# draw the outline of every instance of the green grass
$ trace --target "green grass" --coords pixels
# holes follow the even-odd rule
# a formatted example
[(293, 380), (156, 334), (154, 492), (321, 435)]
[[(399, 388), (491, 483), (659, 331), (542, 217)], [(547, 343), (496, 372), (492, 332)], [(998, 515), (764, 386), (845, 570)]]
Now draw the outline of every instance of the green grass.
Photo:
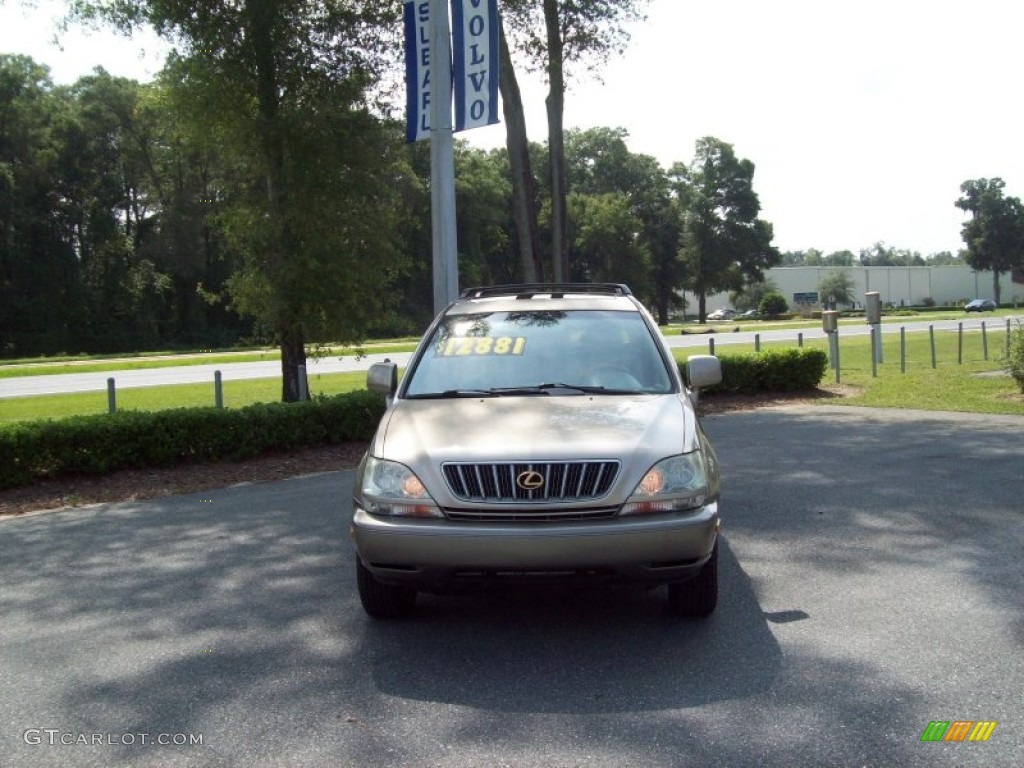
[(141, 359), (132, 358), (93, 360), (68, 360), (26, 363), (7, 363), (0, 365), (0, 378), (13, 378), (31, 376), (103, 372), (115, 370), (134, 370), (209, 364), (256, 362), (281, 359), (279, 353), (272, 350), (261, 352), (229, 353), (175, 356)]
[[(188, 366), (192, 365), (271, 361), (280, 359), (280, 352), (276, 349), (251, 351), (204, 353), (173, 355), (169, 353), (151, 353), (144, 356), (130, 356), (118, 358), (68, 358), (4, 361), (0, 363), (0, 378), (11, 378), (29, 376), (103, 372), (117, 370), (130, 370)], [(352, 347), (329, 347), (324, 350), (324, 357), (342, 357), (359, 355), (361, 350), (371, 350), (375, 353), (410, 351), (416, 346), (414, 341), (397, 340), (392, 342), (368, 344), (362, 348)]]
[[(713, 331), (717, 333), (728, 333), (738, 326), (742, 331), (751, 332), (766, 330), (814, 328), (819, 330), (822, 326), (822, 319), (809, 319), (796, 318), (788, 320), (739, 320), (719, 322), (709, 322), (701, 326), (694, 318), (685, 323), (674, 322), (660, 328), (665, 335), (677, 335), (684, 331), (697, 334)], [(988, 326), (1005, 325), (1005, 319), (1020, 314), (1017, 310), (1003, 308), (991, 313), (966, 313), (962, 310), (948, 309), (926, 312), (910, 310), (897, 310), (882, 314), (882, 323), (896, 325), (913, 322), (923, 322), (943, 320), (960, 320), (979, 319), (986, 320)], [(863, 315), (852, 317), (841, 317), (837, 320), (841, 326), (862, 326), (866, 323)]]
[[(1024, 415), (1024, 400), (1010, 376), (980, 376), (976, 375), (1001, 371), (1000, 358), (1005, 348), (1005, 332), (1001, 327), (988, 331), (989, 358), (986, 362), (979, 332), (963, 333), (963, 351), (958, 351), (957, 332), (935, 332), (936, 368), (932, 368), (928, 332), (906, 333), (906, 373), (900, 371), (899, 335), (883, 335), (884, 363), (877, 365), (877, 375), (872, 375), (869, 337), (843, 337), (840, 331), (841, 383), (860, 389), (857, 395), (829, 402), (852, 405)], [(0, 423), (61, 418), (74, 415), (104, 413), (107, 409), (106, 391), (60, 395), (48, 395), (0, 400)], [(213, 383), (124, 389), (117, 391), (118, 410), (153, 410), (214, 405)], [(224, 382), (224, 407), (237, 408), (256, 402), (273, 402), (280, 399), (280, 379), (276, 378)], [(310, 395), (335, 394), (364, 388), (365, 372), (314, 374), (309, 379)], [(715, 353), (724, 356), (753, 352), (753, 344), (719, 344)], [(374, 351), (401, 351), (413, 348), (410, 342), (398, 341), (374, 346)], [(124, 367), (121, 362), (93, 361), (98, 370), (114, 370)], [(195, 364), (197, 358), (188, 356), (159, 361), (168, 364)], [(675, 354), (679, 361), (707, 349), (676, 349)], [(793, 347), (794, 341), (763, 343), (761, 349)], [(827, 349), (825, 340), (806, 340), (805, 346)], [(834, 371), (828, 370), (822, 385), (835, 383)], [(226, 355), (226, 362), (239, 360), (235, 355)], [(758, 323), (757, 328), (773, 327), (772, 323)]]
[[(1003, 370), (1001, 358), (1005, 351), (1005, 331), (1001, 330), (988, 332), (988, 360), (986, 360), (980, 332), (964, 333), (962, 350), (959, 346), (956, 331), (935, 332), (936, 367), (932, 369), (930, 340), (927, 332), (907, 333), (904, 360), (905, 372), (901, 372), (900, 340), (898, 335), (883, 335), (883, 362), (872, 367), (870, 337), (843, 337), (840, 330), (840, 383), (861, 390), (857, 395), (828, 401), (832, 404), (1020, 415), (1024, 417), (1024, 399), (1014, 381), (1007, 375), (995, 375)], [(724, 356), (754, 352), (753, 344), (730, 344), (717, 346), (716, 354)], [(793, 342), (762, 343), (761, 349), (791, 347)], [(826, 340), (807, 340), (804, 346), (828, 349)], [(835, 371), (829, 368), (822, 382), (823, 386), (835, 384)], [(684, 361), (694, 349), (676, 349), (676, 360)]]
[[(0, 400), (0, 423), (64, 418), (69, 416), (106, 413), (108, 408), (106, 390), (94, 392), (35, 396)], [(116, 392), (116, 403), (118, 410), (154, 411), (175, 408), (214, 406), (214, 388), (212, 382), (207, 384), (192, 384), (121, 389)], [(281, 396), (281, 381), (275, 378), (223, 382), (223, 399), (225, 408), (239, 408), (253, 403), (279, 401)], [(308, 382), (311, 396), (339, 394), (364, 388), (366, 379), (365, 371), (311, 375)]]

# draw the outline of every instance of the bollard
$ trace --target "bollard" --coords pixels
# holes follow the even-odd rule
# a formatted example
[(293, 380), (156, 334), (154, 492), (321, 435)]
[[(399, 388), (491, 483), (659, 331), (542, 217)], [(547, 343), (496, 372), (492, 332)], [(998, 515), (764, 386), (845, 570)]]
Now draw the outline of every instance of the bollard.
[(829, 361), (830, 367), (834, 370), (838, 370), (838, 336), (837, 332), (828, 332), (829, 356)]
[(958, 364), (962, 365), (962, 361), (963, 356), (962, 352), (963, 348), (963, 323), (958, 321)]
[(883, 357), (880, 326), (881, 322), (881, 309), (880, 294), (877, 292), (865, 292), (865, 313), (866, 321), (872, 328), (878, 330), (877, 344), (873, 337), (872, 348), (872, 353), (875, 361), (879, 363), (884, 362)]
[(303, 364), (297, 367), (298, 375), (299, 400), (304, 401), (308, 400), (308, 387), (306, 377), (306, 368)]
[(833, 334), (835, 341), (835, 380), (837, 384), (840, 383), (840, 353), (839, 334), (838, 329)]
[(879, 327), (876, 325), (872, 325), (870, 333), (871, 339), (872, 378), (877, 378), (877, 366), (879, 358), (878, 350), (879, 340)]
[(713, 356), (714, 356), (715, 352), (715, 342), (714, 338), (710, 338), (709, 341), (709, 354)]
[(755, 353), (760, 353), (760, 337), (759, 333), (755, 333), (754, 341)]
[(988, 361), (989, 357), (988, 348), (986, 325), (985, 321), (981, 321), (981, 330), (983, 349), (984, 360)]
[(905, 373), (906, 367), (906, 356), (905, 333), (905, 327), (901, 325), (900, 330), (900, 367), (901, 373)]
[(803, 333), (798, 331), (798, 335), (797, 339), (798, 343), (798, 347), (801, 348), (803, 347)]
[(108, 412), (112, 414), (116, 412), (116, 399), (115, 378), (108, 378), (107, 381), (108, 408)]
[(931, 355), (931, 366), (934, 370), (936, 367), (936, 353), (934, 331), (934, 325), (929, 325), (929, 332)]
[(215, 405), (216, 409), (223, 409), (222, 373), (219, 369), (214, 372)]

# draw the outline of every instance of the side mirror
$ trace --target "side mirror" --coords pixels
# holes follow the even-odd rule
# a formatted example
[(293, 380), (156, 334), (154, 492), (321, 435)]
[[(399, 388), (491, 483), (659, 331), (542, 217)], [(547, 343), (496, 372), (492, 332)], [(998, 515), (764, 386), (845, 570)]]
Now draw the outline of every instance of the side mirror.
[(384, 394), (390, 397), (396, 392), (398, 380), (397, 373), (397, 365), (392, 362), (388, 361), (371, 364), (367, 372), (367, 388), (372, 391)]
[(717, 357), (709, 355), (695, 355), (688, 357), (686, 365), (686, 376), (688, 386), (693, 389), (699, 389), (720, 383), (722, 379), (721, 363)]

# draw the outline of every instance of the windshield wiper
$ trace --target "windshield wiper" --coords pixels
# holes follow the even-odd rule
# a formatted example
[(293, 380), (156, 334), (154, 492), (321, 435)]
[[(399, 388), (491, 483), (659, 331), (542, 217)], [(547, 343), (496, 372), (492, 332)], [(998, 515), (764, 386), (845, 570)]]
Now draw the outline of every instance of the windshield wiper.
[(548, 382), (530, 386), (499, 388), (495, 388), (489, 391), (502, 396), (517, 395), (548, 395), (553, 390), (573, 390), (581, 393), (592, 394), (635, 394), (636, 390), (626, 389), (616, 389), (607, 387), (557, 382)]
[(495, 397), (500, 394), (494, 390), (480, 389), (451, 389), (440, 392), (421, 393), (408, 396), (408, 399), (441, 399), (467, 397)]
[(470, 397), (492, 397), (542, 395), (549, 396), (553, 390), (568, 390), (585, 394), (638, 394), (636, 389), (620, 389), (598, 386), (557, 382), (547, 382), (535, 385), (511, 387), (499, 387), (487, 389), (451, 389), (440, 392), (422, 393), (408, 396), (408, 399), (440, 399)]

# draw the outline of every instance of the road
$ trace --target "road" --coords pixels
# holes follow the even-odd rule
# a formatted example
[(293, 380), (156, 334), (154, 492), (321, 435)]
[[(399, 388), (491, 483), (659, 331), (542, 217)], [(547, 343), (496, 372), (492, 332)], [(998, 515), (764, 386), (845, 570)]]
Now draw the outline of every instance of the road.
[[(0, 521), (0, 750), (3, 766), (356, 766), (370, 768), (773, 766), (1019, 766), (1024, 752), (1024, 570), (1019, 566), (1024, 537), (1022, 417), (791, 406), (707, 417), (705, 424), (725, 471), (720, 607), (708, 621), (673, 621), (659, 592), (616, 591), (523, 593), (490, 599), (426, 597), (411, 621), (373, 622), (359, 608), (346, 520), (351, 474), (333, 473), (148, 501), (104, 505)], [(987, 743), (922, 743), (930, 721), (996, 721)], [(143, 745), (145, 740), (201, 737), (202, 745)]]
[[(0, 398), (106, 390), (108, 378), (114, 378), (117, 389), (176, 384), (212, 383), (217, 370), (221, 371), (223, 381), (280, 377), (280, 365), (278, 361), (214, 364), (92, 373), (43, 375), (0, 379)], [(901, 326), (909, 333), (926, 331), (931, 324), (938, 331), (955, 331), (962, 322), (965, 333), (979, 331), (983, 321), (989, 333), (1005, 333), (1007, 318), (983, 318), (972, 316), (963, 320), (917, 321), (900, 324), (882, 324), (882, 332), (888, 334), (898, 333)], [(307, 367), (310, 375), (365, 370), (371, 363), (388, 358), (404, 366), (411, 353), (371, 354), (358, 360), (353, 357), (327, 357), (317, 360), (310, 360)], [(728, 332), (735, 325), (724, 323), (717, 326), (721, 331), (712, 335), (695, 334), (666, 336), (672, 348), (708, 348), (710, 338), (714, 338), (716, 348), (732, 344), (752, 344), (756, 332)], [(799, 332), (806, 339), (822, 339), (826, 334), (819, 328), (798, 330), (790, 329), (769, 330), (758, 332), (762, 342), (796, 341)], [(865, 336), (870, 332), (866, 324), (841, 325), (840, 337)]]

